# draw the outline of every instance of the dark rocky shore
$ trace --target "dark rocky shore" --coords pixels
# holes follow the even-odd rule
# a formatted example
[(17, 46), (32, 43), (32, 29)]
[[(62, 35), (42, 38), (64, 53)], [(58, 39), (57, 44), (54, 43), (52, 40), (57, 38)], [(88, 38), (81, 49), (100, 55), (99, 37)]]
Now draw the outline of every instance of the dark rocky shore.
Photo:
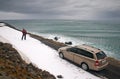
[[(90, 70), (91, 71), (87, 71), (95, 75), (105, 79), (107, 78), (108, 79), (120, 79), (120, 61), (110, 57), (108, 57), (107, 61), (108, 59), (109, 63), (108, 67), (104, 70), (98, 72)], [(59, 50), (57, 49), (64, 46), (68, 46), (66, 44), (58, 42), (52, 39), (47, 39), (37, 35), (29, 33), (30, 36), (38, 40), (47, 45), (56, 50)], [(12, 28), (20, 31), (21, 30), (17, 29), (14, 27), (6, 23), (6, 25), (7, 25)], [(53, 75), (52, 78), (51, 77), (49, 78), (43, 78), (44, 79), (52, 79), (53, 78), (54, 79)], [(41, 78), (39, 78), (39, 79), (43, 79)], [(37, 78), (32, 78), (35, 79)]]

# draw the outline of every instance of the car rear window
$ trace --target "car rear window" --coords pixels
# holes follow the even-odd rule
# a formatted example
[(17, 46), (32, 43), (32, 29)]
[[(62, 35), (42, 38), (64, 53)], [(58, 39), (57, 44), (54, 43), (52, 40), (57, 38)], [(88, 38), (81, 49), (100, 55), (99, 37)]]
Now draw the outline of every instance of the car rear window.
[(96, 54), (98, 61), (100, 59), (104, 59), (106, 56), (106, 54), (102, 51), (98, 53), (96, 53)]

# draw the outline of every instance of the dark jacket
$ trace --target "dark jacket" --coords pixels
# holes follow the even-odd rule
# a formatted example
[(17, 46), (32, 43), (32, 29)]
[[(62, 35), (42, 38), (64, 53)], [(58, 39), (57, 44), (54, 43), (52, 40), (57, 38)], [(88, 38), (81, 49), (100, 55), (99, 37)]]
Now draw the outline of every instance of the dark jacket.
[(27, 33), (27, 32), (24, 28), (22, 31), (23, 35), (26, 35)]

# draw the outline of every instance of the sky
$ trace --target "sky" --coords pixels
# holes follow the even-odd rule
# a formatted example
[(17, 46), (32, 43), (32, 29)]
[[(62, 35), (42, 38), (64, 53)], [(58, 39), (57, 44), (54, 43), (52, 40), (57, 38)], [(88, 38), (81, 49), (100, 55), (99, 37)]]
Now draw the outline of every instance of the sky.
[(120, 20), (120, 0), (0, 0), (0, 19), (71, 19), (88, 20)]

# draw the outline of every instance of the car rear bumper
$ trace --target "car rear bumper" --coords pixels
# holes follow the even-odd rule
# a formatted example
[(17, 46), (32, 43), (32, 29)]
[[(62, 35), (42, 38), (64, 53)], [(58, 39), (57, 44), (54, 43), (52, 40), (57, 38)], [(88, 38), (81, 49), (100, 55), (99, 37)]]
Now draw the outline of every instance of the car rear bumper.
[(94, 70), (99, 71), (105, 69), (108, 65), (108, 63), (105, 64), (101, 66), (95, 66)]

